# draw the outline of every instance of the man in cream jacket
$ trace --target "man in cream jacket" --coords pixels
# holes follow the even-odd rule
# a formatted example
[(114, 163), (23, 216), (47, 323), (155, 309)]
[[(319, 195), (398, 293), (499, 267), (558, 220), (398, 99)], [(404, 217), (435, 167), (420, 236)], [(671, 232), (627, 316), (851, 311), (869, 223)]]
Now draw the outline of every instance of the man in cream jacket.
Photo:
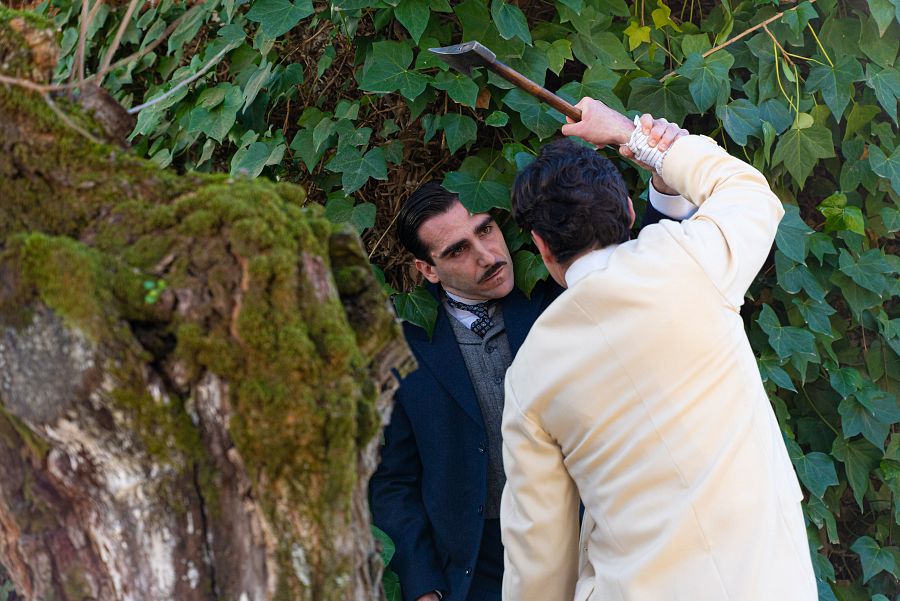
[[(768, 254), (784, 210), (762, 175), (703, 136), (683, 136), (664, 154), (647, 145), (645, 136), (625, 116), (587, 97), (579, 103), (583, 119), (563, 127), (563, 132), (599, 146), (614, 144), (660, 173), (665, 182), (699, 208), (694, 217), (681, 223), (666, 221), (644, 228), (635, 240), (627, 240), (634, 212), (616, 167), (595, 152), (566, 139), (548, 146), (516, 179), (512, 209), (519, 225), (530, 231), (553, 278), (567, 289), (536, 321), (507, 374), (502, 433), (507, 484), (502, 497), (501, 518), (506, 567), (502, 596), (508, 601), (816, 601), (817, 592), (800, 504), (802, 495), (738, 312), (745, 294)], [(583, 527), (578, 522), (579, 499), (586, 506)]]

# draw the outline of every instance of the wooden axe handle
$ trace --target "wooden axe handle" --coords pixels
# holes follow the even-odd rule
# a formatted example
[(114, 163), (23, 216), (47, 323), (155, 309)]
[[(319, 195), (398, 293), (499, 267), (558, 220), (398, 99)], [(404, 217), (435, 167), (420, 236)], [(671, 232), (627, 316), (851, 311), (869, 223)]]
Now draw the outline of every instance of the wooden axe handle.
[(486, 66), (503, 78), (530, 94), (545, 102), (560, 112), (577, 122), (581, 120), (581, 111), (565, 100), (529, 79), (510, 67), (498, 61), (494, 61), (486, 64)]

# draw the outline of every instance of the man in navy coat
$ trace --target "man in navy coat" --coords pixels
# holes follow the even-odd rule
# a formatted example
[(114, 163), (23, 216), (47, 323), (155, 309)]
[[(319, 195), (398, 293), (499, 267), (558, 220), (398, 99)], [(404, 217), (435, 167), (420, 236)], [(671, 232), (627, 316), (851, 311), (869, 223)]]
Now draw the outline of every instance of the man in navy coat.
[[(370, 482), (370, 501), (375, 524), (390, 536), (396, 548), (391, 564), (399, 576), (404, 601), (500, 601), (504, 550), (500, 541), (499, 500), (504, 483), (499, 429), (503, 405), (503, 376), (537, 316), (562, 292), (554, 282), (539, 282), (528, 298), (514, 286), (513, 263), (500, 229), (489, 214), (469, 214), (456, 197), (436, 182), (429, 182), (415, 191), (405, 203), (397, 220), (400, 243), (415, 256), (415, 266), (430, 284), (429, 289), (440, 305), (432, 337), (419, 327), (404, 322), (404, 335), (420, 367), (402, 381), (382, 448), (380, 466)], [(644, 226), (664, 218), (686, 218), (693, 207), (654, 178)], [(653, 144), (664, 151), (684, 130), (645, 115), (641, 121)]]

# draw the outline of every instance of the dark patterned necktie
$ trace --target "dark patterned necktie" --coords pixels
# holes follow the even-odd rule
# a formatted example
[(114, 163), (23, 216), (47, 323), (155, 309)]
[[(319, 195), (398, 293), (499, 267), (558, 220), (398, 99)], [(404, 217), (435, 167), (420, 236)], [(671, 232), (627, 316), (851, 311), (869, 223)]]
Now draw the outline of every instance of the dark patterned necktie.
[(495, 325), (488, 312), (492, 301), (471, 305), (459, 302), (444, 294), (449, 305), (454, 308), (470, 312), (478, 318), (471, 326), (471, 330), (483, 338), (488, 331)]

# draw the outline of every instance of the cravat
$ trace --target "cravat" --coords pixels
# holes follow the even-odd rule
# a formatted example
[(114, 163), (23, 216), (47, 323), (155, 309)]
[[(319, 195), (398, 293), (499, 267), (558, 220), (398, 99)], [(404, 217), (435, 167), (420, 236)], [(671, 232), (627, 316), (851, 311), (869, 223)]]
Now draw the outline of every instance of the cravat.
[(483, 338), (488, 331), (495, 325), (489, 314), (490, 301), (472, 305), (459, 302), (445, 295), (447, 303), (454, 308), (470, 312), (479, 318), (471, 325), (471, 330)]

